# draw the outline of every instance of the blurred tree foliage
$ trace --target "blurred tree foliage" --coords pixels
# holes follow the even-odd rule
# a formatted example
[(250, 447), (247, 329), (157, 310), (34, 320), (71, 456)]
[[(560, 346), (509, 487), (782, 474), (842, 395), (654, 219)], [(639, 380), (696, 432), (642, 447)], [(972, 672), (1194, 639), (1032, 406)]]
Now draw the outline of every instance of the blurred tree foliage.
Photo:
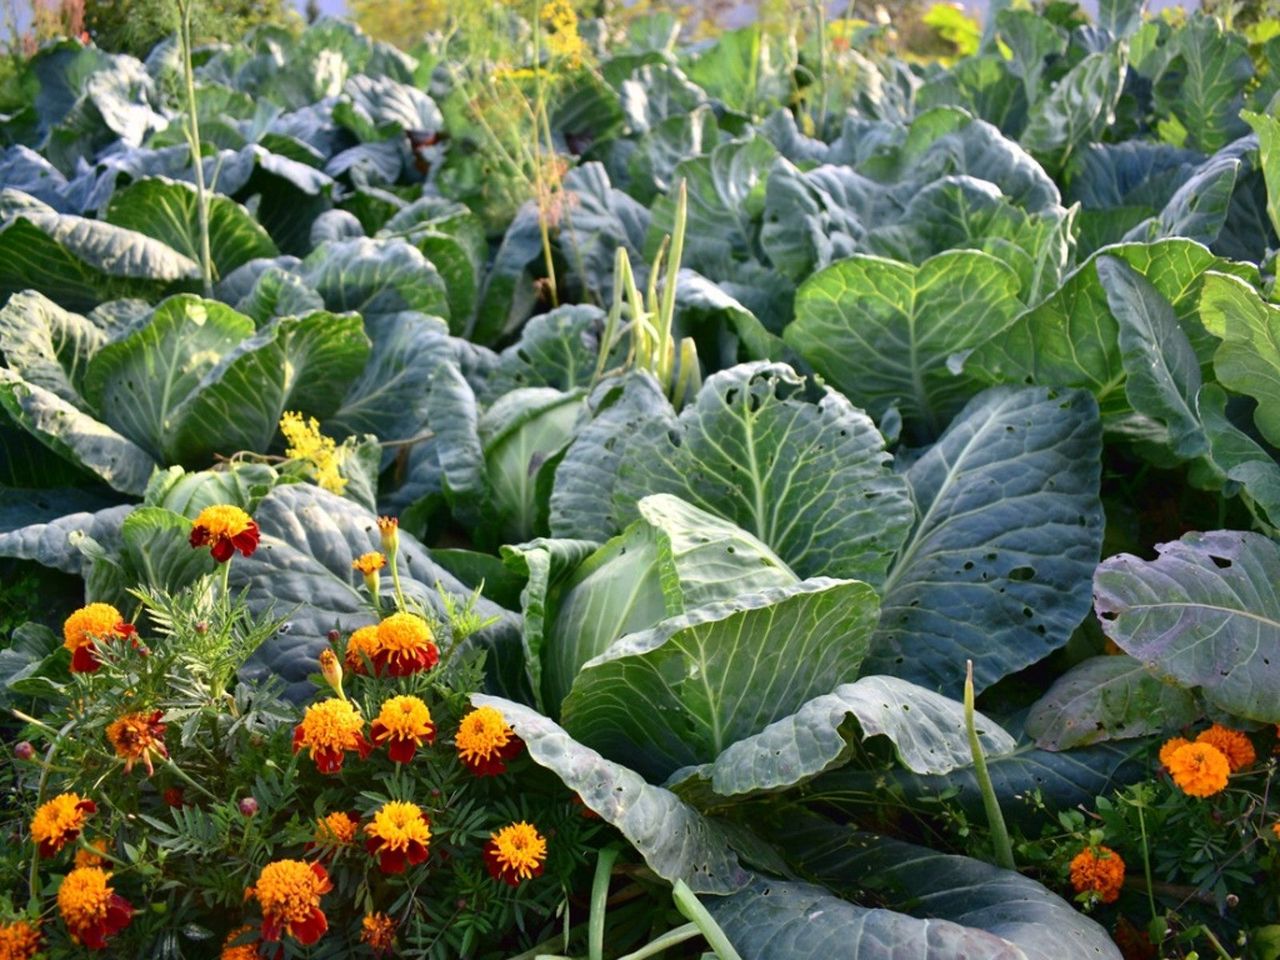
[[(84, 0), (84, 25), (96, 45), (108, 51), (129, 53), (140, 58), (145, 57), (156, 43), (174, 34), (177, 28), (177, 4), (170, 0)], [(264, 23), (301, 26), (301, 19), (288, 0), (202, 0), (194, 6), (193, 37), (196, 43), (232, 42), (251, 28)]]

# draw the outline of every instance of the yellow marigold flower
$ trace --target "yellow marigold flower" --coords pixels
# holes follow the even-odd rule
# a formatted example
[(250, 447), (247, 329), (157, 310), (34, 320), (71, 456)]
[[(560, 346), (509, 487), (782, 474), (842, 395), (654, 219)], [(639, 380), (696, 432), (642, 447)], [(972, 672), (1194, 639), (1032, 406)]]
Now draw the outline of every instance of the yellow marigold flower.
[(96, 812), (96, 805), (93, 801), (73, 793), (63, 793), (44, 803), (37, 809), (30, 827), (33, 839), (37, 842), (40, 856), (51, 857), (79, 835), (87, 818)]
[(365, 661), (372, 662), (375, 654), (378, 649), (378, 629), (376, 625), (372, 625), (359, 628), (353, 632), (348, 640), (344, 655), (344, 661), (346, 668), (357, 674), (362, 675), (367, 672)]
[(97, 671), (101, 665), (96, 653), (96, 643), (107, 641), (132, 638), (135, 633), (134, 627), (125, 621), (119, 611), (110, 604), (94, 602), (78, 609), (63, 622), (64, 646), (72, 655), (71, 671), (89, 673)]
[(1253, 764), (1257, 758), (1253, 744), (1244, 733), (1230, 729), (1216, 723), (1196, 737), (1196, 742), (1209, 744), (1219, 750), (1227, 759), (1232, 773), (1236, 772)]
[(518, 754), (522, 745), (499, 711), (491, 707), (480, 707), (464, 716), (455, 737), (455, 743), (460, 761), (478, 776), (490, 776), (502, 773), (506, 768), (505, 762)]
[(38, 929), (22, 919), (9, 923), (0, 923), (0, 960), (31, 960), (39, 952), (41, 945), (41, 937)]
[(396, 924), (387, 914), (380, 912), (374, 912), (362, 918), (360, 941), (370, 947), (375, 956), (380, 956), (393, 950), (396, 928)]
[(363, 760), (371, 752), (372, 746), (363, 735), (364, 722), (352, 703), (341, 699), (330, 699), (306, 708), (302, 722), (294, 729), (293, 748), (295, 754), (305, 747), (321, 773), (338, 773), (342, 768), (346, 751), (357, 750)]
[(1170, 766), (1172, 756), (1178, 749), (1184, 746), (1189, 745), (1191, 741), (1181, 737), (1174, 737), (1164, 743), (1160, 749), (1159, 754), (1159, 760), (1162, 766), (1168, 769)]
[(219, 956), (219, 960), (259, 960), (260, 956), (259, 947), (260, 939), (255, 936), (250, 938), (254, 932), (252, 927), (246, 925), (233, 930), (225, 940)]
[(279, 860), (267, 864), (261, 871), (257, 884), (246, 891), (246, 897), (257, 897), (263, 912), (262, 936), (265, 941), (278, 942), (287, 933), (304, 945), (314, 944), (327, 930), (327, 919), (320, 906), (321, 897), (333, 889), (326, 870), (321, 864), (294, 860)]
[(547, 852), (547, 843), (532, 824), (521, 821), (493, 832), (484, 850), (484, 859), (491, 876), (514, 886), (525, 880), (541, 875)]
[(139, 760), (143, 761), (149, 777), (154, 773), (152, 754), (166, 759), (168, 755), (163, 739), (166, 725), (160, 722), (162, 711), (156, 710), (149, 713), (137, 713), (125, 715), (108, 725), (106, 735), (117, 756), (125, 759), (125, 772), (130, 773)]
[(341, 496), (348, 482), (340, 473), (342, 458), (338, 451), (335, 440), (322, 434), (317, 420), (313, 417), (305, 420), (299, 412), (287, 411), (282, 416), (279, 426), (288, 444), (285, 455), (291, 459), (305, 461), (311, 466), (316, 485)]
[(377, 646), (372, 659), (378, 675), (404, 676), (433, 668), (438, 661), (438, 652), (430, 627), (424, 619), (412, 613), (397, 612), (382, 620), (377, 627)]
[(1125, 863), (1116, 852), (1105, 846), (1098, 846), (1096, 854), (1093, 848), (1086, 848), (1074, 857), (1070, 865), (1070, 876), (1073, 887), (1079, 893), (1094, 893), (1103, 903), (1112, 903), (1118, 899), (1125, 875)]
[(1211, 796), (1223, 790), (1227, 785), (1231, 767), (1225, 755), (1215, 747), (1205, 743), (1192, 743), (1180, 747), (1172, 753), (1169, 763), (1169, 770), (1177, 786), (1189, 795), (1199, 797)]
[(346, 845), (354, 842), (358, 828), (358, 818), (347, 812), (337, 811), (317, 820), (317, 828), (315, 839), (317, 843), (334, 843)]
[(246, 557), (256, 551), (260, 538), (260, 531), (254, 520), (242, 509), (234, 505), (218, 504), (207, 507), (200, 512), (194, 521), (189, 541), (193, 549), (209, 545), (212, 558), (219, 563), (227, 563), (238, 549)]
[(368, 837), (366, 845), (370, 853), (378, 857), (380, 869), (385, 873), (396, 874), (404, 872), (406, 865), (416, 865), (426, 861), (429, 852), (428, 847), (431, 836), (428, 818), (419, 807), (411, 803), (399, 801), (388, 801), (376, 812), (372, 821), (363, 828)]
[(60, 913), (73, 940), (89, 949), (98, 950), (105, 949), (107, 938), (120, 932), (129, 925), (134, 908), (108, 884), (110, 874), (98, 867), (83, 867), (72, 870), (64, 879), (58, 891), (57, 902)]
[[(79, 847), (76, 851), (74, 861), (75, 867), (90, 867), (103, 866), (106, 861), (104, 855), (108, 850), (108, 841), (102, 837), (91, 843), (92, 850)], [(3, 954), (0, 952), (0, 960), (3, 960)]]
[(377, 717), (371, 725), (371, 738), (376, 745), (388, 744), (388, 754), (395, 763), (407, 763), (411, 761), (418, 746), (434, 743), (436, 729), (426, 704), (419, 697), (406, 695), (393, 697), (384, 702)]
[(364, 553), (353, 562), (352, 567), (367, 577), (383, 569), (386, 565), (386, 558), (384, 554), (375, 551)]

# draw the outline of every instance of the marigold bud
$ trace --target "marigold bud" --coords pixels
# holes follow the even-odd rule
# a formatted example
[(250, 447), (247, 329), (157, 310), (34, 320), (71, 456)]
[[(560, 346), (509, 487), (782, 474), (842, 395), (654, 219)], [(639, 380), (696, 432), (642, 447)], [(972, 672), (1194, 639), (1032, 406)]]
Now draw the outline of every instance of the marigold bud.
[(345, 699), (342, 687), (343, 679), (343, 667), (332, 649), (325, 648), (319, 655), (319, 661), (322, 674), (326, 682), (340, 698)]
[(239, 803), (239, 810), (241, 814), (247, 817), (253, 817), (258, 811), (259, 807), (258, 803), (254, 797), (251, 796), (240, 799)]
[(35, 754), (35, 748), (28, 740), (17, 743), (14, 749), (14, 755), (17, 759), (26, 761), (32, 759)]
[(341, 632), (336, 628), (328, 631), (327, 636), (328, 643), (335, 644), (341, 639)]
[(389, 557), (394, 557), (398, 549), (398, 518), (392, 517), (379, 517), (377, 523), (379, 530), (383, 552)]

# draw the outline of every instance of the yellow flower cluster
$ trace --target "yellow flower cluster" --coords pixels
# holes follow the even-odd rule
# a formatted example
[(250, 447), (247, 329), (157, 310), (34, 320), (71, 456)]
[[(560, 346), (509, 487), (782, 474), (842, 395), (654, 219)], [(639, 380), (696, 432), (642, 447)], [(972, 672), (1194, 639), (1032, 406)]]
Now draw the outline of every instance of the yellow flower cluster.
[(339, 473), (342, 459), (333, 438), (323, 435), (315, 418), (304, 419), (300, 412), (286, 411), (280, 421), (280, 428), (288, 444), (285, 455), (289, 458), (308, 462), (312, 467), (316, 484), (326, 490), (341, 495), (344, 491), (348, 481)]
[(587, 47), (578, 30), (578, 17), (569, 0), (551, 0), (541, 8), (540, 15), (541, 19), (548, 29), (547, 47), (552, 56), (565, 60), (572, 68), (580, 65)]

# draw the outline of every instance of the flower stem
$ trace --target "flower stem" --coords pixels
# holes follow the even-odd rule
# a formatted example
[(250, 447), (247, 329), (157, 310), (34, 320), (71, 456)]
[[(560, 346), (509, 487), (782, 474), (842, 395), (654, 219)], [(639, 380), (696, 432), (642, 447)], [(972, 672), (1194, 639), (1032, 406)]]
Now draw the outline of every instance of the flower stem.
[(608, 894), (613, 865), (618, 855), (618, 851), (614, 846), (599, 850), (592, 888), (590, 906), (588, 933), (588, 946), (589, 960), (603, 960), (604, 933)]
[(619, 960), (643, 960), (688, 940), (701, 935), (701, 931), (696, 924), (691, 922), (668, 931), (644, 946), (633, 952), (620, 957)]
[(683, 880), (677, 880), (673, 890), (673, 896), (678, 910), (698, 928), (720, 960), (741, 960), (740, 956), (714, 919)]
[(964, 693), (964, 709), (967, 732), (977, 780), (982, 795), (984, 806), (992, 836), (997, 864), (1007, 869), (1016, 870), (1010, 839), (999, 803), (994, 791), (976, 728), (974, 701), (975, 697), (972, 660), (968, 660)]

